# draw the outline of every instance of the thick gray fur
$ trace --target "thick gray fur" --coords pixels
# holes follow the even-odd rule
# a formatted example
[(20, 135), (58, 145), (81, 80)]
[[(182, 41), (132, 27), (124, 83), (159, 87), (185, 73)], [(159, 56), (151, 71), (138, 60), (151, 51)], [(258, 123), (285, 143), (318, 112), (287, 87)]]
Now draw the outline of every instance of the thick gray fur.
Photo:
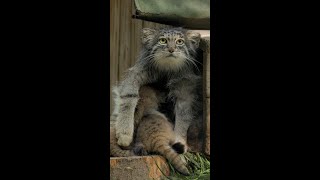
[(157, 30), (145, 28), (142, 32), (142, 50), (140, 56), (135, 65), (128, 70), (120, 83), (113, 89), (115, 104), (115, 108), (111, 118), (111, 124), (115, 126), (117, 142), (121, 146), (129, 146), (133, 139), (134, 129), (134, 114), (137, 103), (139, 99), (139, 88), (144, 85), (157, 82), (161, 78), (165, 77), (167, 83), (162, 85), (168, 89), (167, 98), (174, 102), (174, 109), (175, 121), (174, 130), (177, 135), (176, 142), (181, 142), (186, 145), (187, 131), (192, 121), (196, 121), (201, 116), (202, 110), (202, 100), (201, 77), (197, 73), (198, 69), (195, 58), (200, 39), (200, 34), (195, 32), (186, 30), (181, 28), (163, 29)]

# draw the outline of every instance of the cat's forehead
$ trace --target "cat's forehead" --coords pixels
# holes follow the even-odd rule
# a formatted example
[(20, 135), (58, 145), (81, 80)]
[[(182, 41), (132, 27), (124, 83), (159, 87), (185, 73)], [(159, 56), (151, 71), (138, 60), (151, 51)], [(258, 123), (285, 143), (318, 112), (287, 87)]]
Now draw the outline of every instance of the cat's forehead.
[(182, 31), (176, 30), (161, 30), (159, 33), (160, 36), (165, 37), (171, 37), (184, 38), (184, 33)]

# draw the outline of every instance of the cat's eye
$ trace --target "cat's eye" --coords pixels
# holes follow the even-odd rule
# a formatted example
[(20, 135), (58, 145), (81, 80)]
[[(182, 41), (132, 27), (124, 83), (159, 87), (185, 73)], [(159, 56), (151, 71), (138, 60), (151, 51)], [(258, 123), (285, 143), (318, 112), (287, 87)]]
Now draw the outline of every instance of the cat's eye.
[(176, 44), (181, 45), (184, 43), (184, 40), (180, 39), (179, 38), (176, 42)]
[(167, 42), (168, 41), (164, 38), (160, 38), (159, 41), (160, 44), (166, 44)]

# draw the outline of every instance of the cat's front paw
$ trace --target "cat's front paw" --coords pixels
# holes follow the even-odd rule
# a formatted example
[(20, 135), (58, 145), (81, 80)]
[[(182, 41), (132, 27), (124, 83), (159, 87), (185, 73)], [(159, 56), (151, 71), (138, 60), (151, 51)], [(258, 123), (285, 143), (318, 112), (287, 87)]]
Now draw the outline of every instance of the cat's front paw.
[(133, 135), (123, 134), (124, 133), (120, 133), (118, 134), (117, 135), (117, 140), (118, 138), (117, 144), (120, 146), (125, 146), (125, 147), (130, 145), (133, 139)]
[(116, 132), (117, 144), (120, 146), (124, 146), (126, 147), (130, 145), (133, 140), (134, 129), (134, 125), (133, 118), (129, 117), (130, 116), (125, 116), (121, 115), (115, 124)]

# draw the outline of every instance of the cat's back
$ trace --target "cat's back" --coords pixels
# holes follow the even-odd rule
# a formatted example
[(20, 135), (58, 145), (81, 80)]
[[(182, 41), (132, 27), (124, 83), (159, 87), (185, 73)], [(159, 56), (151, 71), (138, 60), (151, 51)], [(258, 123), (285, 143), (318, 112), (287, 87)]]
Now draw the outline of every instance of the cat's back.
[(146, 144), (152, 144), (153, 139), (163, 138), (169, 141), (170, 140), (174, 137), (173, 129), (173, 125), (171, 124), (163, 114), (156, 112), (153, 114), (149, 114), (143, 117), (138, 128), (137, 138)]
[(171, 162), (174, 167), (180, 172), (185, 175), (189, 175), (189, 172), (183, 160), (178, 155), (183, 152), (184, 146), (180, 143), (174, 143), (175, 137), (173, 129), (173, 125), (168, 121), (166, 117), (162, 114), (153, 113), (146, 116), (144, 116), (138, 129), (137, 139), (138, 143), (142, 143), (145, 151), (162, 155)]

